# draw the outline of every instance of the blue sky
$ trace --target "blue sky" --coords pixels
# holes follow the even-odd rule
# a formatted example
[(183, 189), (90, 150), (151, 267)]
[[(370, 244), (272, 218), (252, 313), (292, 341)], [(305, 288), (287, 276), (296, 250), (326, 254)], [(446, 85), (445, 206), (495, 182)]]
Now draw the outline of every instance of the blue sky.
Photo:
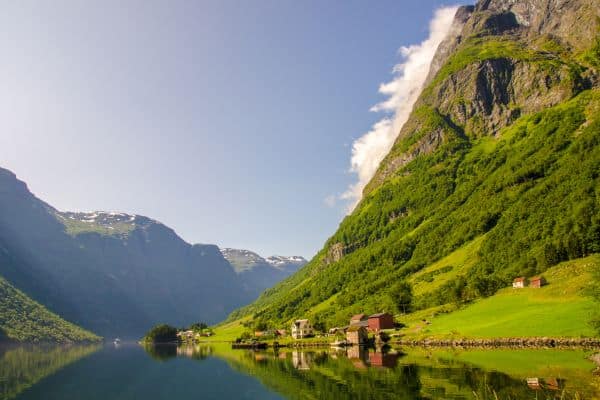
[(352, 143), (382, 117), (368, 109), (385, 99), (378, 92), (379, 85), (392, 79), (392, 67), (401, 61), (398, 48), (425, 40), (434, 10), (449, 3), (438, 1), (254, 1), (102, 1), (4, 2), (0, 16), (0, 43), (4, 58), (0, 73), (0, 166), (11, 169), (38, 196), (61, 210), (112, 210), (147, 215), (169, 225), (188, 242), (251, 249), (263, 255), (278, 254), (312, 256), (337, 227), (345, 212), (343, 201), (327, 206), (325, 198), (342, 194), (358, 178), (349, 172)]

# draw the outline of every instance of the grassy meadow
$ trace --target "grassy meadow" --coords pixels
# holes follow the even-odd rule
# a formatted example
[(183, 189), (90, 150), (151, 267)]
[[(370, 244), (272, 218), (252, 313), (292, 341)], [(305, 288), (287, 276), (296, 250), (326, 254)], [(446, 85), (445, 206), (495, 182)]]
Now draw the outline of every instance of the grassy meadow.
[(596, 335), (589, 323), (596, 306), (586, 293), (592, 279), (591, 268), (600, 262), (600, 257), (592, 256), (585, 258), (562, 263), (543, 274), (548, 284), (539, 289), (533, 288), (514, 289), (510, 287), (501, 290), (491, 297), (477, 300), (472, 303), (462, 306), (450, 305), (432, 308), (398, 318), (408, 327), (404, 330), (407, 336), (422, 337), (457, 337), (480, 338), (521, 337), (588, 337)]

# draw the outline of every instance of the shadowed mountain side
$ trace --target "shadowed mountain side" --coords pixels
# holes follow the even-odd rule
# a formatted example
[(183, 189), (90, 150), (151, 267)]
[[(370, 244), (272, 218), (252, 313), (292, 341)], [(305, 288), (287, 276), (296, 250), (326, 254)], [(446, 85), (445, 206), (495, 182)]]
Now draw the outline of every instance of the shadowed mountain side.
[(145, 217), (115, 213), (61, 213), (37, 198), (8, 170), (0, 169), (0, 257), (4, 258), (0, 271), (0, 275), (31, 297), (65, 318), (104, 336), (124, 336), (139, 337), (153, 324), (159, 321), (181, 326), (196, 321), (216, 322), (249, 299), (233, 269), (214, 245), (191, 245), (182, 240), (173, 230), (158, 222)]

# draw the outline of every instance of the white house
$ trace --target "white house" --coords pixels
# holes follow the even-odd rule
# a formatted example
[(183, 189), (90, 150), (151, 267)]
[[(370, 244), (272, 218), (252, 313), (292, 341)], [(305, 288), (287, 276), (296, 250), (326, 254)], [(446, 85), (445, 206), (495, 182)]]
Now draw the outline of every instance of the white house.
[(314, 331), (308, 319), (301, 319), (293, 322), (291, 329), (291, 334), (294, 339), (301, 339), (307, 337), (314, 336)]
[(516, 278), (515, 278), (512, 284), (512, 287), (515, 288), (524, 288), (526, 285), (526, 278), (524, 277), (518, 277)]

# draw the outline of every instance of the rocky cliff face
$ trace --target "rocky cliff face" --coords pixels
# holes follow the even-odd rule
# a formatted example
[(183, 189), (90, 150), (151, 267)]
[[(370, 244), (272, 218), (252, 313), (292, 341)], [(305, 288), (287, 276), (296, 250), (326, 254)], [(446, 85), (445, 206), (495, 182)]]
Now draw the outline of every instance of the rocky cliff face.
[[(367, 194), (420, 155), (432, 153), (451, 137), (456, 135), (471, 139), (483, 136), (497, 136), (503, 128), (509, 125), (522, 115), (534, 113), (563, 102), (584, 90), (600, 86), (600, 72), (597, 65), (585, 61), (585, 53), (597, 46), (600, 29), (600, 5), (597, 0), (490, 0), (459, 8), (449, 35), (440, 45), (433, 60), (424, 91), (415, 105), (412, 116), (402, 129), (391, 152), (384, 160), (372, 181), (364, 190)], [(432, 116), (439, 120), (432, 122)]]

